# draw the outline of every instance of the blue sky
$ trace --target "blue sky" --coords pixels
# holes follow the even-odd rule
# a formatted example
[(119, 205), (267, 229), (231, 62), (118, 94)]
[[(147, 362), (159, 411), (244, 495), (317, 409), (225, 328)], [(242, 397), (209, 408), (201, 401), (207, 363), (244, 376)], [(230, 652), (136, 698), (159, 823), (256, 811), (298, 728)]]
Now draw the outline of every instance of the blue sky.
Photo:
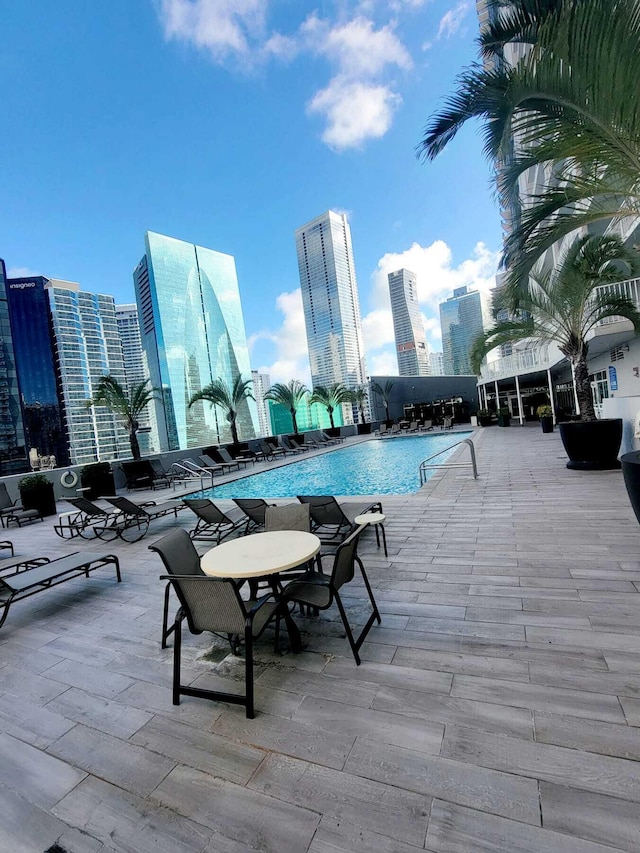
[(110, 0), (106, 3), (67, 0), (0, 3), (3, 43), (0, 59), (0, 254), (13, 274), (37, 273), (78, 282), (87, 290), (113, 294), (120, 302), (133, 301), (132, 271), (144, 252), (144, 232), (149, 229), (235, 255), (253, 368), (270, 370), (273, 381), (309, 378), (293, 230), (329, 208), (349, 213), (370, 374), (396, 371), (386, 273), (404, 266), (416, 272), (430, 346), (441, 350), (437, 305), (459, 285), (488, 288), (493, 282), (500, 244), (500, 221), (477, 126), (467, 128), (433, 164), (419, 164), (414, 152), (427, 118), (452, 90), (457, 72), (475, 58), (476, 14), (472, 0), (211, 0)]

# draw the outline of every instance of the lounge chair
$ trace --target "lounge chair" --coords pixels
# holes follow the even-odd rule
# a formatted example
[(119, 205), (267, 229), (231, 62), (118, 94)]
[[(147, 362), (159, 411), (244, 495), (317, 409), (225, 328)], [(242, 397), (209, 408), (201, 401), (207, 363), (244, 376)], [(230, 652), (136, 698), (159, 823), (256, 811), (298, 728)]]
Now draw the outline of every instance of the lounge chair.
[(153, 489), (161, 485), (168, 486), (169, 482), (165, 472), (161, 465), (159, 468), (155, 467), (150, 459), (143, 459), (120, 463), (126, 479), (125, 484), (127, 491), (139, 488), (149, 488)]
[(443, 418), (442, 429), (443, 431), (449, 429), (453, 429), (453, 418), (447, 416)]
[(180, 501), (168, 501), (158, 505), (153, 501), (142, 504), (137, 504), (125, 497), (117, 496), (103, 498), (120, 511), (110, 515), (104, 524), (93, 526), (99, 539), (112, 539), (114, 534), (126, 542), (133, 542), (138, 541), (146, 535), (151, 521), (173, 513), (177, 519), (177, 512), (184, 508), (184, 504)]
[[(282, 601), (275, 602), (271, 594), (257, 601), (243, 601), (233, 580), (208, 577), (200, 573), (193, 547), (185, 530), (174, 530), (149, 547), (160, 555), (168, 574), (161, 576), (161, 580), (171, 582), (181, 605), (176, 615), (174, 627), (173, 703), (178, 706), (181, 695), (185, 695), (245, 705), (247, 718), (254, 718), (253, 653), (253, 644), (262, 634), (271, 621), (276, 619), (276, 648), (278, 643), (278, 617), (284, 609)], [(182, 622), (186, 619), (190, 633), (200, 634), (206, 631), (229, 636), (238, 635), (244, 638), (245, 656), (245, 694), (228, 693), (187, 686), (180, 684)]]
[(84, 497), (72, 498), (68, 497), (66, 501), (75, 508), (75, 512), (61, 513), (54, 527), (56, 534), (62, 538), (73, 538), (77, 536), (87, 539), (95, 538), (97, 534), (94, 529), (94, 524), (104, 529), (103, 540), (114, 539), (117, 535), (116, 530), (109, 527), (109, 523), (118, 511), (113, 509), (109, 510), (103, 508)]
[(223, 463), (228, 464), (232, 464), (237, 466), (241, 464), (245, 467), (249, 463), (255, 464), (255, 459), (252, 457), (241, 455), (234, 457), (233, 458), (226, 447), (221, 446), (216, 449), (216, 452), (220, 457)]
[(275, 447), (270, 443), (265, 440), (263, 440), (258, 443), (265, 459), (272, 460), (276, 458), (285, 456), (285, 451), (283, 448), (279, 448)]
[(270, 506), (276, 506), (268, 504), (264, 499), (233, 499), (234, 502), (247, 517), (245, 534), (256, 532), (265, 526), (265, 515), (266, 509)]
[(414, 433), (419, 431), (419, 427), (417, 421), (411, 421), (410, 423), (407, 431), (411, 433)]
[[(328, 575), (312, 571), (286, 585), (284, 592), (285, 601), (295, 603), (319, 610), (329, 609), (335, 601), (338, 608), (356, 664), (361, 665), (359, 650), (374, 622), (380, 623), (381, 619), (364, 566), (357, 554), (357, 548), (360, 533), (357, 529), (337, 547), (332, 572)], [(354, 579), (356, 562), (358, 564), (372, 608), (372, 612), (357, 638), (354, 637), (340, 593), (343, 586)]]
[(331, 495), (315, 496), (297, 495), (299, 502), (310, 504), (310, 513), (313, 531), (321, 540), (324, 544), (333, 545), (338, 544), (348, 537), (357, 527), (354, 520), (358, 516), (367, 512), (382, 512), (382, 506), (379, 501), (369, 502), (346, 502), (340, 503)]
[[(210, 455), (203, 454), (198, 457), (199, 461), (206, 470), (210, 470), (215, 473), (228, 473), (235, 469), (240, 471), (240, 462), (233, 459), (227, 451), (226, 455), (216, 451), (220, 457), (221, 461), (214, 460)], [(246, 466), (245, 462), (241, 463)]]
[(425, 420), (423, 424), (421, 425), (420, 430), (421, 432), (432, 431), (433, 429), (433, 421), (431, 420)]
[(192, 540), (215, 542), (217, 546), (222, 539), (246, 525), (246, 517), (232, 517), (221, 510), (213, 501), (206, 499), (185, 498), (184, 503), (198, 518), (196, 526), (188, 533)]
[[(186, 460), (177, 461), (173, 463), (170, 470), (172, 477), (172, 483), (180, 482), (187, 483), (190, 481), (199, 481), (201, 490), (205, 488), (205, 480), (209, 480), (212, 487), (214, 472), (211, 470), (207, 470), (193, 463), (191, 467), (188, 463), (190, 460)], [(222, 474), (222, 469), (218, 472)]]
[(23, 509), (22, 505), (16, 500), (12, 501), (8, 493), (6, 485), (4, 482), (0, 482), (0, 524), (3, 528), (5, 525), (5, 519), (7, 515), (11, 515), (16, 511)]
[(320, 437), (324, 442), (329, 443), (335, 444), (342, 443), (347, 439), (341, 435), (335, 436), (329, 436), (325, 431), (320, 431)]
[(401, 432), (401, 428), (399, 424), (393, 424), (391, 428), (390, 434), (392, 435), (396, 435), (400, 433)]
[(309, 451), (309, 447), (302, 444), (298, 444), (293, 441), (290, 437), (286, 435), (282, 435), (280, 438), (281, 445), (284, 449), (296, 454), (304, 453)]

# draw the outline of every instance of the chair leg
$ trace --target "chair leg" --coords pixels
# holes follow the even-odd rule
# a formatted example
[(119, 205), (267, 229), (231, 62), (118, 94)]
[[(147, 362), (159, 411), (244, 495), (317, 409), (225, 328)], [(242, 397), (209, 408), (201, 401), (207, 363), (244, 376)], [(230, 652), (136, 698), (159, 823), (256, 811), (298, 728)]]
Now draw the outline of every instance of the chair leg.
[(254, 707), (253, 661), (253, 635), (251, 625), (245, 631), (245, 671), (246, 711), (246, 718), (251, 719), (255, 718)]
[(174, 631), (174, 626), (170, 629), (168, 629), (168, 613), (169, 607), (170, 583), (167, 583), (164, 594), (163, 618), (162, 629), (162, 635), (161, 648), (167, 648), (167, 637)]
[(381, 622), (381, 618), (377, 606), (369, 581), (362, 562), (357, 555), (355, 559), (358, 564), (366, 587), (373, 610), (373, 614), (377, 620), (379, 625)]
[(334, 595), (345, 630), (347, 639), (351, 648), (355, 661), (358, 666), (362, 663), (358, 652), (358, 647), (352, 633), (348, 620), (347, 615), (340, 597), (337, 591)]
[(182, 612), (180, 611), (176, 616), (174, 627), (174, 655), (173, 678), (173, 705), (180, 705), (180, 666), (181, 644), (181, 624)]

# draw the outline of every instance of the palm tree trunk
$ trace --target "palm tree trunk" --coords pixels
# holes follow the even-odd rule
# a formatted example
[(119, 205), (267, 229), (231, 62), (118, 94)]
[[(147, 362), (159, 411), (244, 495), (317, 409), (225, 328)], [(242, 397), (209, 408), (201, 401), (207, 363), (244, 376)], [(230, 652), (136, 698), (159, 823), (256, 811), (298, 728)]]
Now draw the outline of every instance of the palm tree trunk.
[(596, 420), (596, 416), (594, 408), (586, 356), (586, 352), (579, 355), (574, 362), (574, 377), (577, 397), (580, 409), (580, 419), (583, 421), (591, 421)]
[(232, 436), (233, 445), (237, 445), (239, 442), (236, 423), (236, 417), (230, 420), (230, 425)]
[(298, 427), (297, 422), (296, 411), (293, 407), (290, 411), (291, 411), (293, 426), (294, 432), (297, 436), (298, 432)]
[(132, 455), (133, 459), (137, 460), (141, 458), (141, 455), (139, 443), (135, 429), (129, 431), (129, 438)]
[(327, 407), (327, 410), (329, 414), (330, 420), (331, 428), (334, 429), (333, 407)]

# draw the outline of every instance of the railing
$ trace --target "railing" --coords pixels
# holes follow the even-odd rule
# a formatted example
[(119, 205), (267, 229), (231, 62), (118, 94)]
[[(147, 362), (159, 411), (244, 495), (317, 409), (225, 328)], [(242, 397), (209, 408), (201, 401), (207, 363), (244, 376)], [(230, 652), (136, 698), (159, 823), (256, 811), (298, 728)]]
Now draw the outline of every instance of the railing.
[[(446, 468), (464, 468), (471, 467), (474, 479), (478, 478), (477, 464), (474, 445), (472, 439), (464, 439), (432, 455), (422, 462), (419, 467), (420, 485), (423, 486), (427, 481), (426, 473), (429, 469)], [(446, 463), (433, 463), (430, 461), (460, 445), (468, 445), (470, 452), (470, 462)]]
[[(637, 308), (640, 308), (640, 279), (636, 278), (609, 285), (604, 285), (597, 288), (595, 292), (603, 294), (607, 296), (622, 296), (628, 298), (635, 304)], [(607, 326), (619, 322), (625, 318), (617, 316), (611, 316), (599, 321), (597, 327)]]
[(542, 370), (550, 366), (549, 344), (538, 345), (536, 344), (524, 350), (515, 351), (511, 355), (502, 357), (489, 363), (483, 362), (481, 369), (481, 378), (486, 381), (533, 370)]

